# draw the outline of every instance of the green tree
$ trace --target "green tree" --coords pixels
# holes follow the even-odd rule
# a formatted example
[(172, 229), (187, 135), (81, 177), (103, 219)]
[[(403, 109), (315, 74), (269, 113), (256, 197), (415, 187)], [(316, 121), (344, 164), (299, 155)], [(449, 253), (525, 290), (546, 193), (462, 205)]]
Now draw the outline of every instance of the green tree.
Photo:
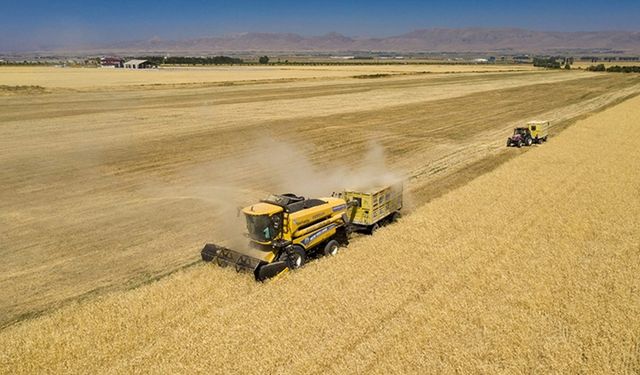
[(588, 71), (592, 71), (601, 72), (606, 71), (605, 65), (603, 64), (599, 64), (597, 65), (593, 65), (587, 68)]
[(559, 61), (556, 61), (560, 58), (556, 57), (551, 56), (553, 57), (534, 57), (533, 61), (533, 65), (537, 67), (541, 67), (553, 69), (560, 69), (561, 65)]
[(262, 64), (268, 64), (269, 60), (269, 57), (265, 55), (266, 56), (261, 56), (259, 59), (259, 63)]

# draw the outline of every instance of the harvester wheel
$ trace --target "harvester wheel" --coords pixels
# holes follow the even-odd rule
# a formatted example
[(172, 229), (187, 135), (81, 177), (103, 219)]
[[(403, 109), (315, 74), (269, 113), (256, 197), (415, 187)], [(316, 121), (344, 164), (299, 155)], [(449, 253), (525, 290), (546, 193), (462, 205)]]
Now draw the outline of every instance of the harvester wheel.
[(510, 147), (511, 143), (510, 139), (508, 139), (506, 143), (506, 147)]
[(289, 250), (284, 250), (278, 258), (278, 260), (287, 262), (287, 265), (292, 269), (297, 269), (303, 266), (306, 261), (306, 254), (303, 248), (299, 246), (294, 246)]
[(527, 146), (531, 146), (533, 142), (532, 138), (529, 137), (525, 139), (527, 140), (525, 141)]
[(523, 146), (523, 143), (520, 139), (517, 143), (517, 147), (520, 148)]
[(335, 240), (330, 240), (325, 246), (323, 252), (324, 256), (333, 256), (337, 254), (339, 249), (339, 243)]

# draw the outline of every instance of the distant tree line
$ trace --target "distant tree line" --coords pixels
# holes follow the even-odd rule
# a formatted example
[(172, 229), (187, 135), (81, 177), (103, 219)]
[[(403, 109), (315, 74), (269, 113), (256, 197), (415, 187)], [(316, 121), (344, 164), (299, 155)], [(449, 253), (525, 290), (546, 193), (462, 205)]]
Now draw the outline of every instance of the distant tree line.
[(596, 65), (592, 65), (590, 66), (585, 70), (597, 72), (602, 72), (606, 71), (605, 65), (603, 64), (600, 64)]
[(533, 60), (533, 66), (554, 69), (560, 69), (561, 67), (561, 63), (559, 62), (557, 57), (534, 57)]
[(564, 66), (565, 69), (570, 69), (570, 65), (574, 62), (574, 57), (550, 56), (552, 57), (533, 57), (533, 65), (536, 67), (541, 67), (553, 69), (559, 69)]
[(146, 60), (155, 65), (160, 65), (164, 64), (173, 65), (209, 65), (232, 64), (239, 64), (244, 63), (242, 59), (225, 56), (201, 57), (191, 57), (177, 56), (173, 57), (153, 56), (145, 56), (138, 59)]
[(618, 66), (618, 65), (607, 67), (603, 64), (596, 65), (592, 65), (587, 68), (588, 71), (601, 72), (626, 73), (640, 73), (640, 66)]
[(48, 62), (34, 61), (29, 61), (25, 60), (23, 61), (0, 61), (0, 65), (8, 65), (12, 66), (21, 65), (49, 65), (53, 64)]
[(603, 61), (609, 62), (618, 61), (640, 61), (640, 57), (636, 56), (617, 56), (613, 57), (583, 56), (579, 60), (586, 61), (590, 61), (596, 63), (594, 62)]

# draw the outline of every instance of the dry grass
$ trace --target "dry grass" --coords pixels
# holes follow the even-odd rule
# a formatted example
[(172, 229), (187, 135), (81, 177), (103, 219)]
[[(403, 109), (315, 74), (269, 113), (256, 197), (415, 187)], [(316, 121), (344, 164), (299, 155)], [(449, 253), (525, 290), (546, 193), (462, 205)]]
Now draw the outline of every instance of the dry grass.
[[(254, 201), (268, 191), (294, 191), (308, 195), (309, 181), (300, 181), (308, 168), (355, 167), (372, 140), (385, 147), (390, 168), (410, 175), (413, 204), (423, 203), (493, 167), (519, 151), (504, 152), (504, 139), (514, 124), (536, 117), (550, 118), (557, 125), (596, 110), (640, 91), (638, 77), (567, 72), (537, 73), (430, 75), (362, 80), (296, 82), (224, 87), (170, 87), (146, 90), (98, 90), (81, 93), (57, 92), (44, 95), (21, 95), (0, 99), (0, 229), (0, 301), (0, 325), (4, 325), (85, 295), (134, 286), (196, 261), (202, 243), (225, 241), (227, 216), (221, 207), (233, 200)], [(267, 145), (253, 140), (266, 137), (274, 142)], [(266, 166), (261, 160), (275, 159), (280, 161)], [(91, 70), (84, 79), (93, 79)]]
[(536, 147), (475, 180), (424, 205), (398, 223), (355, 242), (336, 257), (317, 261), (277, 282), (258, 285), (245, 276), (209, 265), (199, 265), (144, 287), (68, 306), (54, 313), (0, 331), (0, 371), (7, 373), (150, 373), (399, 373), (640, 373), (640, 175), (640, 139), (634, 136), (640, 116), (640, 98), (635, 98), (579, 122), (543, 146)]
[(47, 90), (41, 86), (32, 86), (20, 85), (16, 86), (0, 85), (0, 96), (17, 95), (31, 95), (42, 94), (47, 92)]
[(374, 65), (306, 66), (230, 66), (195, 68), (167, 68), (138, 71), (119, 69), (65, 68), (43, 67), (0, 67), (0, 85), (39, 85), (49, 88), (85, 89), (89, 88), (143, 85), (179, 84), (206, 84), (254, 81), (291, 80), (346, 78), (356, 75), (379, 74), (399, 75), (424, 72), (439, 73), (475, 72), (528, 71), (534, 70), (532, 66), (510, 65)]

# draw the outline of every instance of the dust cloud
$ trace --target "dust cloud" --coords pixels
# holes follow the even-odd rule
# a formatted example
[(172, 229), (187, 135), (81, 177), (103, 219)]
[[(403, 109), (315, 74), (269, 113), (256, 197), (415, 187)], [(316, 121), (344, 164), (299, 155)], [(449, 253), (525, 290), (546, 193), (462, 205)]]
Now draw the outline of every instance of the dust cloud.
[(159, 186), (155, 185), (151, 194), (158, 199), (196, 199), (203, 203), (199, 209), (207, 209), (212, 221), (206, 225), (213, 227), (213, 238), (219, 244), (237, 247), (246, 246), (247, 240), (244, 234), (244, 219), (240, 213), (240, 209), (265, 198), (270, 194), (292, 193), (312, 198), (329, 197), (333, 192), (341, 192), (346, 189), (361, 190), (368, 190), (405, 180), (404, 176), (388, 167), (385, 161), (385, 151), (382, 145), (372, 142), (367, 145), (359, 161), (341, 159), (338, 151), (329, 157), (320, 155), (307, 145), (291, 143), (268, 137), (251, 143), (234, 157), (213, 161), (181, 172), (176, 181), (180, 181), (180, 185), (175, 184)]
[(314, 157), (304, 152), (306, 148), (271, 140), (262, 140), (249, 154), (245, 156), (241, 162), (246, 169), (255, 168), (264, 181), (270, 181), (269, 188), (275, 193), (292, 193), (309, 197), (327, 197), (333, 192), (340, 192), (346, 188), (353, 189), (371, 189), (403, 180), (402, 174), (392, 173), (385, 163), (384, 149), (379, 143), (370, 142), (361, 159), (355, 162), (348, 162), (340, 158), (340, 151), (336, 152), (328, 158), (333, 161), (327, 166), (319, 165), (316, 161), (324, 157)]

